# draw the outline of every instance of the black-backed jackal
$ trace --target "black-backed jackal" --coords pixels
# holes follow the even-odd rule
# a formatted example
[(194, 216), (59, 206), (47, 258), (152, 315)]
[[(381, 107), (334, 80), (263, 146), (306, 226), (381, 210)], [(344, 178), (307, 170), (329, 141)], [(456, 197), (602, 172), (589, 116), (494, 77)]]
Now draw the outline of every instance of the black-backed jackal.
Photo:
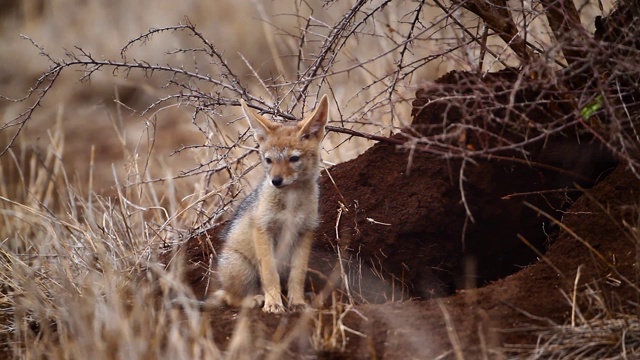
[(265, 171), (265, 178), (239, 206), (226, 232), (224, 246), (218, 262), (218, 272), (221, 288), (212, 295), (211, 305), (225, 303), (232, 306), (254, 307), (264, 302), (263, 311), (271, 313), (285, 312), (281, 290), (281, 281), (286, 279), (288, 308), (305, 307), (304, 284), (314, 231), (318, 223), (318, 188), (320, 149), (328, 117), (328, 100), (324, 95), (317, 108), (304, 120), (294, 125), (286, 125), (272, 122), (254, 111), (241, 101), (243, 110), (254, 132)]

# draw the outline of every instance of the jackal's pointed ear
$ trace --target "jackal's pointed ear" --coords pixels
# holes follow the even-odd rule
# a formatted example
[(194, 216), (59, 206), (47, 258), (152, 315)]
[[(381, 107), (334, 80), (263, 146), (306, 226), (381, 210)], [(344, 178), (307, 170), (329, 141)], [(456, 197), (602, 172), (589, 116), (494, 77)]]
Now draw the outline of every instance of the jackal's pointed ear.
[(244, 100), (241, 99), (240, 102), (244, 113), (249, 122), (252, 129), (253, 129), (255, 138), (258, 143), (263, 142), (266, 137), (272, 130), (274, 124), (269, 120), (252, 109), (248, 107)]
[(326, 95), (323, 95), (318, 105), (315, 109), (311, 115), (310, 115), (299, 124), (300, 128), (299, 135), (306, 138), (311, 137), (315, 137), (320, 139), (324, 135), (325, 127), (327, 123), (329, 114), (328, 99)]

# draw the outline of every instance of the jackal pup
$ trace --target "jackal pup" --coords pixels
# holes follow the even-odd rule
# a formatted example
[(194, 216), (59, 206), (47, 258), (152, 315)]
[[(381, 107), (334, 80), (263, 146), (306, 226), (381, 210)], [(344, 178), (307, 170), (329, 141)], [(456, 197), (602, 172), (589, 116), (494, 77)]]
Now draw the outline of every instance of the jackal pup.
[(281, 294), (281, 279), (287, 279), (288, 308), (305, 308), (304, 283), (314, 232), (318, 222), (318, 186), (320, 150), (328, 117), (328, 100), (324, 95), (317, 107), (306, 119), (294, 125), (286, 125), (272, 122), (254, 111), (241, 101), (244, 112), (254, 132), (265, 171), (265, 178), (241, 204), (232, 219), (225, 236), (225, 244), (218, 263), (218, 271), (221, 288), (213, 294), (213, 302), (236, 306), (255, 307), (264, 301), (263, 312), (278, 313), (285, 311)]

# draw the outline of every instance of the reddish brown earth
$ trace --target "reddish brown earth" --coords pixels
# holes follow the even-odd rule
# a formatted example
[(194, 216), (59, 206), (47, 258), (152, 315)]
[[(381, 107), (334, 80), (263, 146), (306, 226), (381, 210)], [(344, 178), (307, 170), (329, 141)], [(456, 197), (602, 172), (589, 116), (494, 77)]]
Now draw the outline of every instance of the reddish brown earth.
[[(288, 331), (295, 334), (287, 355), (315, 354), (327, 358), (433, 358), (440, 355), (454, 356), (451, 336), (455, 334), (464, 353), (470, 358), (500, 355), (504, 344), (535, 344), (536, 334), (525, 331), (508, 331), (541, 321), (531, 315), (563, 324), (568, 320), (570, 305), (562, 296), (561, 289), (570, 294), (577, 269), (581, 266), (580, 289), (586, 284), (599, 284), (606, 299), (616, 298), (616, 304), (624, 304), (640, 295), (625, 280), (617, 287), (606, 286), (605, 277), (635, 280), (635, 243), (620, 223), (637, 218), (638, 181), (585, 134), (575, 125), (541, 142), (525, 144), (526, 162), (521, 151), (503, 151), (490, 158), (480, 156), (465, 165), (463, 187), (466, 201), (476, 223), (469, 222), (460, 194), (460, 157), (444, 157), (437, 153), (441, 148), (419, 149), (411, 154), (392, 143), (379, 143), (356, 159), (328, 169), (321, 178), (321, 220), (310, 265), (309, 291), (326, 295), (335, 288), (341, 302), (357, 304), (344, 320), (346, 326), (365, 335), (347, 334), (346, 348), (316, 351), (309, 343), (311, 325), (297, 326), (303, 314), (267, 315), (257, 309), (249, 314), (254, 335), (275, 342)], [(514, 143), (535, 135), (535, 127), (522, 136), (521, 121), (547, 124), (554, 119), (568, 119), (572, 108), (555, 96), (557, 90), (532, 81), (519, 85), (511, 122), (491, 120), (510, 118), (498, 106), (487, 107), (488, 102), (505, 105), (519, 74), (507, 71), (482, 78), (463, 73), (450, 73), (428, 89), (417, 92), (414, 127), (427, 137), (442, 132), (443, 124), (474, 124), (499, 137), (484, 137), (482, 132), (467, 131), (452, 142), (467, 149), (491, 149), (506, 143)], [(215, 251), (221, 247), (218, 227), (188, 239), (181, 248), (191, 266), (187, 278), (200, 298), (205, 296), (205, 288), (211, 284), (207, 274), (210, 262), (215, 266)], [(238, 322), (238, 310), (228, 309), (210, 313), (220, 344), (226, 344)], [(428, 102), (448, 94), (462, 95), (475, 94), (462, 102)], [(598, 180), (603, 180), (582, 196), (571, 184), (590, 187)], [(551, 101), (530, 105), (540, 94)], [(344, 272), (349, 280), (348, 289), (342, 281)], [(393, 142), (408, 138), (398, 134)], [(325, 310), (332, 301), (325, 297)]]

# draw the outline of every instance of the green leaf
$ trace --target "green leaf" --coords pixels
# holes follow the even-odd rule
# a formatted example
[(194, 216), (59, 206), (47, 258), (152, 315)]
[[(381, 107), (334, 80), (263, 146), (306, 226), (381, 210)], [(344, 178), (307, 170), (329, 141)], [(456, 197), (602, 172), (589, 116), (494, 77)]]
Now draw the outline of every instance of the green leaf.
[(587, 121), (592, 117), (594, 113), (601, 109), (604, 101), (603, 100), (603, 95), (598, 95), (595, 100), (590, 103), (582, 108), (580, 112), (581, 115), (584, 120)]

